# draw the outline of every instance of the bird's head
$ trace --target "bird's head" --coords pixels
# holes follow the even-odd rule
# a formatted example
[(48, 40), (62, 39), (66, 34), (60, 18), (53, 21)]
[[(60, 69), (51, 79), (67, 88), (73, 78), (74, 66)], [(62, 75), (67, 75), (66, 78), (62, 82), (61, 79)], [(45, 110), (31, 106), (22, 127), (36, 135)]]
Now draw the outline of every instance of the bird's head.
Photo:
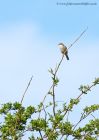
[(62, 43), (59, 43), (58, 46), (60, 49), (66, 46)]

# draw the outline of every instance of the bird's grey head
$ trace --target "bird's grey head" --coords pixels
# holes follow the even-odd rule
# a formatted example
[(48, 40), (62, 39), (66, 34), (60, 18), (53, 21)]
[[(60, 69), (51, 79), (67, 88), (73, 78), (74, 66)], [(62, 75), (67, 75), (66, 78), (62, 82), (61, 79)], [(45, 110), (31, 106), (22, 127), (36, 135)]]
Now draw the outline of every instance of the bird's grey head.
[(65, 48), (65, 45), (63, 43), (59, 43), (58, 46), (60, 49)]
[(59, 43), (58, 46), (62, 46), (60, 45), (64, 46), (66, 46), (62, 43)]

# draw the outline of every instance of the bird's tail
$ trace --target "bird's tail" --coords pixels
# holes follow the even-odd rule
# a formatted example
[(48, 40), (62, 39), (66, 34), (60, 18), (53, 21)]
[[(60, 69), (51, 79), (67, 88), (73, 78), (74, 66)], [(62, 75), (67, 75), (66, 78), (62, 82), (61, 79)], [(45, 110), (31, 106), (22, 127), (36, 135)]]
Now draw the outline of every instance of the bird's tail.
[(69, 59), (68, 54), (66, 54), (66, 57), (68, 61)]

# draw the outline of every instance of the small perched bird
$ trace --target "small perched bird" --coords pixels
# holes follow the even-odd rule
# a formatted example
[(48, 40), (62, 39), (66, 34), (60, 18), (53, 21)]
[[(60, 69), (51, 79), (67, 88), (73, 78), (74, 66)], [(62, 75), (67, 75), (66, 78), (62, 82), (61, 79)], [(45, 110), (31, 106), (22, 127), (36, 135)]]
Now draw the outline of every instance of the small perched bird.
[(69, 59), (68, 54), (68, 50), (66, 46), (62, 43), (59, 43), (58, 45), (62, 54), (64, 54), (66, 57), (68, 61)]
[(58, 46), (59, 47), (62, 54), (66, 56), (67, 60), (69, 60), (68, 54), (68, 50), (80, 39), (83, 34), (87, 31), (88, 27), (76, 38), (76, 40), (67, 48), (63, 43), (59, 43)]

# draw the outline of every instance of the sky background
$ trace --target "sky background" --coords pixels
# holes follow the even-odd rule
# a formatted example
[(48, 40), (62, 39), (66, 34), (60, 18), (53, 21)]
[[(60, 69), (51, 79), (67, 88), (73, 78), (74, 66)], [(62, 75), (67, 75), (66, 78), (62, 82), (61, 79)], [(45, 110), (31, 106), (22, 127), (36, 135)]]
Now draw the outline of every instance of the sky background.
[[(75, 45), (69, 50), (69, 54), (70, 60), (68, 61), (64, 58), (63, 62), (58, 73), (58, 76), (60, 80), (59, 86), (57, 87), (56, 92), (57, 100), (69, 102), (69, 98), (75, 98), (81, 93), (78, 89), (81, 84), (90, 84), (94, 81), (95, 77), (99, 77), (99, 63), (98, 65), (99, 57), (99, 5), (98, 0), (94, 0), (94, 2), (97, 2), (97, 5), (91, 6), (92, 5), (82, 6), (84, 5), (77, 6), (71, 5), (73, 6), (58, 5), (55, 3), (60, 2), (68, 2), (65, 0), (30, 0), (0, 0), (0, 102), (1, 104), (9, 101), (13, 102), (22, 100), (21, 99), (24, 91), (29, 81), (31, 76), (33, 75), (33, 79), (28, 91), (24, 99), (23, 105), (27, 106), (30, 105), (35, 105), (39, 103), (47, 92), (51, 84), (51, 79), (50, 75), (48, 71), (49, 68), (54, 68), (61, 58), (61, 54), (57, 45), (57, 44), (61, 42), (65, 43), (67, 47), (73, 42), (86, 27), (88, 27), (87, 31)], [(76, 116), (80, 114), (80, 110), (87, 105), (99, 103), (99, 86), (93, 88), (91, 92), (87, 95), (82, 98), (78, 108), (76, 108), (73, 118), (77, 118)], [(93, 2), (92, 0), (88, 2)], [(46, 100), (49, 101), (49, 99)]]

